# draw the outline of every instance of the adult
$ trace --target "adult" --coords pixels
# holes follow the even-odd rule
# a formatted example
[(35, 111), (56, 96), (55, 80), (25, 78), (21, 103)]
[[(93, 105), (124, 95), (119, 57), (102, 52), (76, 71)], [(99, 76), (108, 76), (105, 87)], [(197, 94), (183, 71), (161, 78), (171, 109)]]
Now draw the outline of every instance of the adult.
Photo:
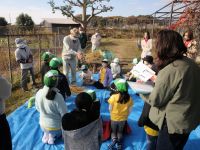
[(0, 149), (3, 150), (12, 150), (12, 141), (11, 137), (10, 128), (8, 122), (6, 118), (5, 111), (5, 101), (11, 94), (11, 87), (12, 87), (10, 83), (5, 79), (0, 76), (0, 84), (1, 82), (0, 87)]
[(100, 113), (100, 102), (96, 100), (96, 96), (91, 96), (95, 94), (94, 90), (93, 92), (89, 91), (88, 93), (83, 92), (77, 95), (75, 102), (76, 106), (76, 109), (69, 113), (67, 113), (63, 116), (62, 120), (63, 136), (64, 138), (65, 150), (73, 149), (88, 150), (96, 150), (100, 149), (101, 139), (101, 134), (102, 136), (101, 130), (102, 130), (100, 118), (99, 119)]
[(152, 39), (150, 38), (150, 34), (147, 30), (144, 34), (144, 37), (142, 41), (141, 42), (142, 51), (141, 56), (142, 59), (148, 55), (153, 55), (151, 54), (152, 46)]
[(16, 60), (19, 64), (20, 62), (21, 72), (21, 86), (24, 91), (28, 91), (27, 82), (27, 78), (29, 70), (32, 78), (33, 86), (36, 86), (35, 78), (34, 74), (33, 63), (33, 56), (29, 48), (24, 40), (20, 38), (16, 38), (15, 41), (17, 49), (15, 50), (15, 54)]
[(197, 54), (197, 44), (193, 37), (193, 35), (192, 31), (189, 30), (187, 31), (183, 34), (184, 42), (184, 43), (187, 48), (187, 57), (192, 59), (195, 60), (196, 60)]
[(63, 42), (63, 49), (62, 53), (63, 65), (63, 72), (66, 76), (69, 82), (69, 78), (68, 76), (70, 69), (71, 71), (71, 84), (75, 84), (76, 82), (76, 72), (77, 58), (82, 50), (81, 47), (81, 45), (79, 39), (79, 30), (76, 28), (74, 28), (70, 30), (70, 35), (64, 37)]
[(184, 56), (187, 51), (182, 38), (180, 34), (174, 31), (170, 30), (163, 30), (158, 33), (157, 40), (157, 46), (156, 44), (158, 62), (157, 63), (159, 70), (155, 85), (153, 90), (149, 96), (146, 95), (145, 101), (151, 105), (149, 117), (152, 122), (159, 127), (159, 133), (157, 145), (157, 150), (182, 150), (188, 139), (190, 132), (198, 126), (200, 122), (200, 110), (199, 112), (200, 103), (199, 99), (200, 95), (199, 88), (200, 90), (200, 80), (199, 76), (200, 72), (200, 69), (196, 63), (190, 59)]
[(81, 46), (82, 49), (85, 49), (86, 48), (87, 40), (87, 36), (83, 28), (84, 27), (79, 27), (79, 35), (80, 33), (79, 39)]
[(99, 32), (97, 28), (95, 31), (95, 35), (94, 33), (91, 38), (92, 48), (92, 52), (93, 52), (99, 48), (101, 40), (101, 34), (100, 36)]

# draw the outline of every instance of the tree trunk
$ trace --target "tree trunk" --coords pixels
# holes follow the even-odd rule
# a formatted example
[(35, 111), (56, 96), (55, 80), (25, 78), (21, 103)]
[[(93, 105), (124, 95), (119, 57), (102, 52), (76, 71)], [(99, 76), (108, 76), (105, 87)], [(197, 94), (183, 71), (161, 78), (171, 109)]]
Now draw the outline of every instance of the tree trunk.
[(83, 0), (83, 4), (82, 8), (83, 6), (82, 20), (83, 23), (81, 24), (85, 32), (86, 32), (87, 26), (87, 0)]

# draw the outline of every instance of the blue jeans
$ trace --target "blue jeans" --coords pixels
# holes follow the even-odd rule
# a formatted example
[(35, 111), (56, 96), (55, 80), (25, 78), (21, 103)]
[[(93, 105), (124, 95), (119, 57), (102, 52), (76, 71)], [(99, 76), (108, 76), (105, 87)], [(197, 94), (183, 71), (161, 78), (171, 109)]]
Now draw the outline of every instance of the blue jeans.
[(147, 150), (156, 150), (157, 140), (158, 136), (151, 136), (147, 134), (146, 136), (147, 142)]

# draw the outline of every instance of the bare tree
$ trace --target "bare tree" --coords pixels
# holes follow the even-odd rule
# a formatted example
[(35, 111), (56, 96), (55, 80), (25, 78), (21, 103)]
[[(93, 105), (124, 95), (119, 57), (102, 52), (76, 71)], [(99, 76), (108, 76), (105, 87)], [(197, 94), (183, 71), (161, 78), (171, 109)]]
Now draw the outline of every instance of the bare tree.
[[(51, 5), (53, 13), (55, 13), (55, 10), (59, 10), (65, 16), (74, 18), (73, 19), (73, 20), (81, 24), (84, 29), (86, 30), (88, 24), (93, 17), (104, 12), (112, 11), (113, 9), (113, 7), (112, 6), (108, 6), (105, 4), (111, 1), (109, 0), (64, 0), (64, 5), (62, 6), (56, 6), (54, 0), (50, 0), (49, 3)], [(75, 17), (75, 13), (74, 8), (76, 7), (83, 10), (82, 11), (82, 17), (80, 18), (76, 16)], [(87, 14), (88, 13), (90, 14)]]

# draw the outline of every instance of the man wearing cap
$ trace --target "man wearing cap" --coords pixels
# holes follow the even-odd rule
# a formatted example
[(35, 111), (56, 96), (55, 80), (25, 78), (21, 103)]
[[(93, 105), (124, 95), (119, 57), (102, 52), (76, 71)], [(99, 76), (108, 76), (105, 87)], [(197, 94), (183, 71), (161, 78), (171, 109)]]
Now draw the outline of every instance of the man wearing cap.
[(77, 58), (80, 59), (80, 55), (81, 51), (82, 51), (81, 46), (79, 39), (79, 30), (76, 28), (72, 28), (74, 29), (70, 30), (70, 35), (64, 37), (63, 42), (63, 49), (62, 53), (63, 65), (63, 71), (66, 76), (67, 76), (69, 82), (69, 78), (68, 76), (70, 68), (71, 70), (71, 78), (72, 76), (71, 84), (74, 84), (76, 81), (76, 72)]
[(96, 29), (95, 32), (94, 36), (93, 34), (91, 38), (92, 48), (92, 52), (93, 52), (99, 48), (101, 40), (101, 36), (98, 31), (98, 29)]
[(21, 84), (22, 88), (24, 91), (28, 91), (27, 82), (28, 71), (30, 71), (30, 73), (32, 77), (33, 86), (35, 86), (36, 85), (34, 73), (33, 64), (33, 56), (29, 48), (26, 44), (26, 43), (23, 39), (19, 38), (16, 38), (15, 41), (17, 49), (15, 50), (15, 54), (16, 60), (19, 64), (20, 62), (20, 67), (22, 71), (21, 76)]

